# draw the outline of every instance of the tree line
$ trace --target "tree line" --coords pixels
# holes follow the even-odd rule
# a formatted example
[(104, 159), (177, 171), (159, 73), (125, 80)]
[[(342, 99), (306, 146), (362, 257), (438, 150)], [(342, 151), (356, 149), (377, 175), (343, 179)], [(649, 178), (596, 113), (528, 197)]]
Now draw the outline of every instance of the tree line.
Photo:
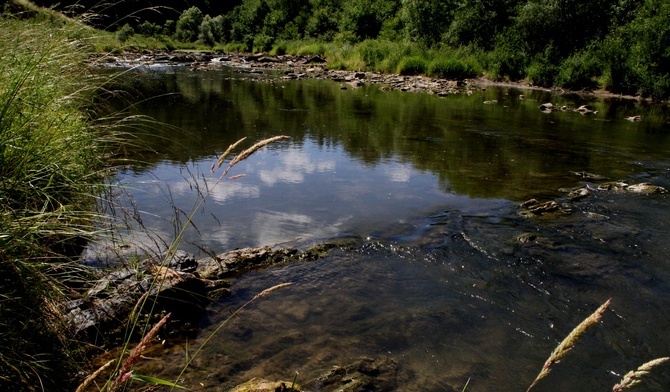
[[(536, 85), (584, 89), (604, 88), (616, 92), (666, 98), (670, 95), (670, 3), (666, 0), (295, 0), (246, 0), (219, 2), (203, 0), (189, 7), (187, 0), (160, 3), (180, 12), (174, 19), (155, 17), (134, 19), (125, 27), (127, 33), (137, 32), (149, 36), (166, 36), (181, 42), (196, 42), (209, 46), (232, 43), (247, 51), (268, 51), (282, 42), (308, 40), (346, 45), (355, 45), (368, 41), (400, 42), (428, 50), (441, 51), (457, 50), (472, 54), (486, 75), (495, 79), (526, 80)], [(140, 3), (150, 7), (153, 2), (126, 0), (125, 3)]]

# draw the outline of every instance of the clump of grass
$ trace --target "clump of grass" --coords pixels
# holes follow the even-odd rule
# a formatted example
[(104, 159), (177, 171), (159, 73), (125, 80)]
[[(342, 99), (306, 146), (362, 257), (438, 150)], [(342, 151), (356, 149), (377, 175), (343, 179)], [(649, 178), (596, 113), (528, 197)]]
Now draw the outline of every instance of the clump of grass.
[(89, 109), (94, 108), (93, 97), (101, 83), (84, 65), (88, 47), (89, 28), (70, 20), (47, 17), (27, 19), (5, 14), (0, 17), (0, 274), (4, 277), (0, 284), (0, 381), (14, 390), (62, 389), (71, 382), (68, 372), (74, 369), (74, 344), (63, 316), (63, 300), (70, 289), (64, 282), (83, 270), (69, 262), (93, 233), (92, 222), (97, 218), (92, 212), (102, 179), (100, 158), (102, 146)]
[(401, 75), (418, 75), (425, 74), (427, 69), (427, 63), (425, 59), (420, 57), (407, 57), (402, 59), (398, 65), (397, 73)]
[(427, 74), (432, 77), (450, 79), (463, 79), (476, 77), (479, 71), (473, 63), (469, 61), (465, 61), (453, 58), (438, 58), (429, 63), (427, 70)]
[(598, 323), (605, 311), (609, 306), (612, 299), (608, 299), (605, 303), (600, 306), (595, 312), (585, 319), (569, 333), (567, 337), (557, 346), (546, 361), (541, 371), (527, 390), (527, 392), (531, 391), (537, 384), (541, 380), (548, 376), (554, 366), (560, 362), (574, 346), (579, 339), (586, 331), (590, 327)]

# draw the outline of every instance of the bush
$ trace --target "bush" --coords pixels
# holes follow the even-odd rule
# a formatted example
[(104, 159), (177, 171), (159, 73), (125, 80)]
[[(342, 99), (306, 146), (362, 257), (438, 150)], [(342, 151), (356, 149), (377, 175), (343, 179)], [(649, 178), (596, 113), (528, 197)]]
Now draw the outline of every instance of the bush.
[(397, 69), (397, 73), (401, 75), (416, 75), (425, 74), (427, 67), (427, 63), (425, 59), (418, 57), (406, 57), (401, 60), (399, 64)]
[(118, 39), (122, 42), (125, 42), (132, 37), (135, 33), (134, 29), (128, 24), (124, 24), (123, 26), (119, 28), (116, 33), (117, 39)]
[(479, 67), (475, 65), (473, 61), (466, 61), (450, 58), (439, 58), (429, 63), (427, 71), (428, 75), (438, 78), (455, 79), (463, 79), (475, 77), (479, 74)]
[(357, 45), (356, 44), (356, 49), (367, 68), (374, 69), (395, 50), (397, 50), (397, 44), (388, 41), (372, 40), (366, 40)]
[(588, 49), (569, 57), (562, 62), (559, 67), (555, 82), (556, 85), (572, 89), (592, 89), (597, 87), (597, 77), (603, 74), (602, 70), (598, 67), (596, 58), (594, 56), (595, 49)]
[(270, 52), (271, 55), (279, 56), (287, 54), (288, 46), (285, 42), (279, 42), (281, 43), (276, 43), (272, 48)]
[(250, 49), (246, 44), (237, 42), (233, 42), (224, 45), (224, 50), (227, 52), (248, 52), (251, 50)]
[(258, 34), (253, 40), (253, 50), (257, 52), (265, 52), (271, 49), (275, 39), (273, 37), (263, 34)]
[(508, 79), (517, 80), (524, 77), (527, 60), (527, 49), (525, 44), (514, 31), (508, 29), (502, 34), (496, 37), (496, 43), (493, 50), (486, 57), (486, 62), (485, 66), (490, 74), (489, 76), (494, 79)]
[(160, 35), (162, 32), (162, 27), (148, 21), (144, 22), (138, 26), (137, 31), (141, 34), (148, 37), (154, 37)]

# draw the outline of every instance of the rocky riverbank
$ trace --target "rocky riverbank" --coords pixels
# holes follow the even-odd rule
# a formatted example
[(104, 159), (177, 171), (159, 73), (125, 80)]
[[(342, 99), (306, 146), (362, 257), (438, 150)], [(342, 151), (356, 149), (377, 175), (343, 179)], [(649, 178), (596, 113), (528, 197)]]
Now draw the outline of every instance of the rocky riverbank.
[(385, 89), (425, 93), (446, 96), (450, 94), (469, 93), (491, 86), (502, 86), (545, 91), (559, 94), (568, 93), (605, 98), (618, 98), (642, 100), (640, 96), (629, 96), (611, 93), (604, 90), (586, 91), (570, 91), (559, 88), (546, 88), (534, 86), (523, 82), (496, 81), (480, 78), (461, 80), (441, 79), (418, 75), (408, 76), (370, 72), (337, 70), (328, 69), (326, 58), (316, 55), (280, 55), (274, 56), (265, 54), (231, 53), (217, 51), (205, 52), (190, 52), (150, 50), (136, 51), (116, 55), (104, 54), (92, 55), (89, 60), (92, 65), (104, 67), (150, 67), (181, 66), (188, 67), (194, 71), (203, 71), (212, 70), (222, 66), (237, 68), (239, 73), (260, 75), (264, 74), (281, 75), (277, 78), (269, 78), (268, 81), (287, 79), (296, 80), (313, 78), (330, 80), (341, 83), (341, 89), (358, 88), (365, 84), (383, 84)]
[(479, 79), (457, 80), (440, 79), (423, 76), (406, 76), (394, 74), (383, 74), (371, 72), (349, 71), (327, 69), (327, 59), (320, 56), (310, 55), (290, 55), (272, 56), (264, 54), (252, 54), (213, 52), (200, 52), (196, 53), (184, 52), (143, 51), (136, 53), (126, 53), (122, 55), (94, 55), (90, 60), (94, 66), (111, 67), (150, 67), (183, 66), (195, 71), (203, 71), (212, 70), (222, 66), (236, 68), (240, 74), (250, 74), (255, 75), (270, 74), (278, 77), (268, 79), (268, 81), (284, 80), (323, 79), (341, 83), (341, 89), (358, 88), (365, 84), (382, 84), (384, 89), (426, 93), (444, 96), (481, 89), (487, 82)]

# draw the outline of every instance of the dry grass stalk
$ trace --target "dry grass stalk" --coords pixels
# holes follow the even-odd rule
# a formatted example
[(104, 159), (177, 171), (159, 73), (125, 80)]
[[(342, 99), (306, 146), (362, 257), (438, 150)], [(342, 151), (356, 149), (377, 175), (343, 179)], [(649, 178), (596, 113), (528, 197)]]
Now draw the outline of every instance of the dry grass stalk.
[(115, 361), (113, 358), (112, 360), (110, 360), (85, 379), (77, 388), (74, 392), (81, 392), (85, 391), (88, 386), (102, 373), (112, 365)]
[(577, 341), (586, 331), (589, 327), (599, 322), (604, 312), (609, 306), (612, 299), (608, 299), (605, 303), (600, 306), (595, 312), (585, 319), (575, 328), (569, 334), (554, 350), (545, 363), (541, 371), (527, 390), (529, 392), (538, 382), (549, 374), (553, 366), (561, 361), (565, 356), (574, 346)]
[(247, 138), (245, 137), (244, 137), (228, 147), (226, 151), (218, 158), (216, 168), (220, 168), (225, 161), (226, 157), (241, 143)]
[(288, 139), (290, 137), (282, 134), (278, 136), (272, 137), (261, 141), (246, 149), (241, 152), (230, 162), (229, 166), (231, 167), (244, 160), (256, 151), (265, 146), (271, 143), (284, 139)]
[(122, 383), (126, 381), (132, 374), (131, 369), (138, 361), (149, 343), (157, 336), (160, 329), (167, 321), (171, 314), (169, 313), (161, 319), (142, 339), (138, 345), (133, 349), (128, 357), (124, 360), (120, 369), (118, 377), (110, 384), (109, 391), (114, 391), (118, 389)]
[(612, 390), (614, 392), (618, 392), (635, 387), (637, 385), (643, 382), (643, 378), (647, 376), (651, 371), (651, 370), (657, 366), (670, 361), (670, 357), (661, 357), (648, 362), (640, 366), (637, 370), (631, 371), (624, 376), (620, 382), (620, 383), (615, 385)]
[(253, 301), (257, 299), (265, 296), (276, 290), (292, 285), (294, 283), (282, 283), (269, 288), (264, 290), (260, 293), (255, 296), (254, 297), (251, 301)]

